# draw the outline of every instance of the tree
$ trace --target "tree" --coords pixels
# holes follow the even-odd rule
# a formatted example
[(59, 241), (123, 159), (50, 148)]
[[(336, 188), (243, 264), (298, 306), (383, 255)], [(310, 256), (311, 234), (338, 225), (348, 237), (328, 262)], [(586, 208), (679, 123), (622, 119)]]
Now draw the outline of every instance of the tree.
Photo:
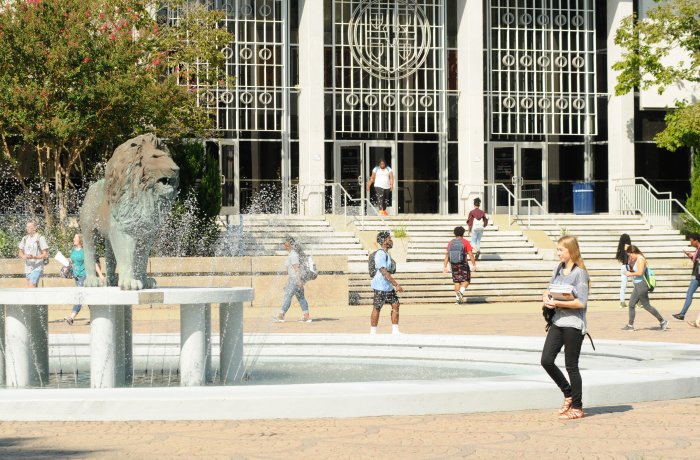
[[(667, 86), (684, 81), (700, 83), (700, 2), (696, 0), (667, 0), (648, 11), (648, 17), (641, 21), (635, 16), (624, 18), (614, 41), (624, 49), (623, 60), (613, 65), (613, 69), (620, 71), (615, 89), (617, 95), (624, 94), (637, 89), (647, 89), (657, 86), (660, 94), (664, 92)], [(700, 215), (700, 102), (676, 101), (676, 109), (668, 112), (665, 118), (667, 123), (666, 128), (655, 136), (656, 145), (671, 151), (690, 146), (692, 161), (690, 182), (691, 194), (687, 197), (686, 206), (691, 213), (696, 216)], [(687, 231), (700, 231), (694, 221), (686, 219), (683, 225)], [(682, 61), (668, 59), (671, 54), (679, 50), (688, 57)]]
[[(659, 93), (663, 93), (667, 86), (684, 81), (700, 83), (700, 3), (696, 0), (666, 0), (648, 11), (648, 18), (641, 20), (635, 15), (623, 19), (621, 26), (616, 35), (614, 42), (624, 48), (623, 59), (612, 66), (614, 70), (620, 71), (615, 89), (617, 95), (625, 94), (636, 89), (646, 89), (658, 87)], [(700, 120), (698, 103), (688, 103), (684, 101), (678, 101), (677, 110), (671, 112), (666, 116), (667, 128), (656, 137), (657, 145), (672, 151), (684, 146), (693, 147), (697, 153), (700, 142)], [(677, 50), (684, 52), (688, 59), (673, 62), (667, 58)]]
[[(149, 132), (165, 137), (211, 135), (212, 121), (210, 112), (196, 103), (201, 90), (222, 80), (224, 58), (219, 50), (233, 39), (225, 28), (218, 28), (223, 12), (208, 9), (197, 2), (170, 2), (170, 7), (178, 9), (178, 22), (165, 21), (152, 14), (151, 0), (0, 0), (0, 148), (26, 193), (38, 181), (45, 218), (50, 225), (53, 208), (51, 194), (55, 193), (59, 219), (65, 219), (68, 207), (66, 191), (73, 186), (72, 177), (83, 155), (90, 147), (110, 139), (118, 143), (133, 135)], [(33, 163), (37, 166), (36, 177), (28, 175), (26, 166)], [(196, 81), (197, 87), (180, 83)]]

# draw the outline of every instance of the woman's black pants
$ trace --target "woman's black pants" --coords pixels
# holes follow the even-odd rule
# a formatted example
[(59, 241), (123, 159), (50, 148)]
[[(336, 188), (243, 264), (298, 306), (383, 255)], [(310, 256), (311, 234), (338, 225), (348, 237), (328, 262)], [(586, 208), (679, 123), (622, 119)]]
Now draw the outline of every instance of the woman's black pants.
[[(581, 348), (584, 336), (581, 333), (580, 329), (569, 327), (559, 327), (553, 324), (548, 332), (542, 352), (541, 360), (541, 364), (563, 393), (565, 397), (572, 397), (572, 408), (582, 408), (582, 381), (578, 365)], [(555, 360), (562, 347), (565, 347), (565, 365), (569, 378), (568, 382), (562, 371), (555, 365)]]

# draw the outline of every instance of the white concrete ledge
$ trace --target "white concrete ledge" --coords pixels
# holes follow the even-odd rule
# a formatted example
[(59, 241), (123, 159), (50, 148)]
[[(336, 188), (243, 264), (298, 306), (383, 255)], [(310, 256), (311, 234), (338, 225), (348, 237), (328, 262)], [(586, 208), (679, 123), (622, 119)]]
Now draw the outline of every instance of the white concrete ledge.
[[(499, 363), (512, 371), (509, 376), (433, 380), (233, 386), (95, 389), (25, 389), (0, 391), (0, 420), (228, 420), (282, 418), (307, 418), (440, 414), (555, 408), (562, 402), (560, 392), (538, 364), (543, 337), (447, 336), (406, 335), (397, 337), (342, 334), (271, 334), (264, 337), (257, 335), (246, 339), (247, 350), (259, 347), (256, 359), (297, 356), (309, 361), (319, 356), (319, 373), (323, 373), (322, 359), (357, 357), (364, 359), (423, 359), (428, 363), (438, 360), (482, 362), (489, 366)], [(700, 345), (596, 340), (597, 351), (592, 350), (586, 341), (581, 359), (585, 407), (674, 399), (700, 396)]]

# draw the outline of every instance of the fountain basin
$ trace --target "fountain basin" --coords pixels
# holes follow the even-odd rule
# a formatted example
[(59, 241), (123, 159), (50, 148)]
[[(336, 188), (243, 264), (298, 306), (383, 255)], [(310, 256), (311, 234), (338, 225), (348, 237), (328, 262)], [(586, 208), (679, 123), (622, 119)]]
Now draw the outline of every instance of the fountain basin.
[[(345, 334), (270, 334), (246, 337), (247, 361), (289, 362), (297, 361), (317, 364), (319, 373), (338, 371), (328, 364), (350, 359), (389, 366), (398, 361), (434, 363), (465, 363), (495, 371), (497, 375), (475, 376), (469, 378), (436, 376), (430, 379), (403, 379), (396, 375), (384, 381), (329, 383), (320, 378), (318, 383), (303, 383), (194, 387), (83, 389), (28, 389), (0, 391), (0, 420), (207, 420), (283, 418), (307, 418), (441, 414), (557, 408), (562, 396), (538, 363), (544, 337), (450, 336), (406, 335), (394, 337)], [(700, 345), (596, 340), (597, 352), (584, 345), (581, 358), (585, 407), (700, 396), (700, 378), (697, 374)], [(254, 380), (256, 371), (254, 366), (247, 371)]]

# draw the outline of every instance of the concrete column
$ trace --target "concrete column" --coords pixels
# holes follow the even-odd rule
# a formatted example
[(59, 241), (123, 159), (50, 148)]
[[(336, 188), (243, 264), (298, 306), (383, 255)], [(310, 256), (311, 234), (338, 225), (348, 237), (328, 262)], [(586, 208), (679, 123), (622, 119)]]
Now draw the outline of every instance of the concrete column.
[(91, 343), (90, 347), (91, 359), (91, 388), (110, 388), (124, 386), (125, 380), (124, 355), (123, 351), (124, 341), (123, 305), (91, 305), (90, 309), (91, 317)]
[(616, 185), (633, 184), (634, 180), (624, 181), (618, 180), (635, 177), (634, 114), (634, 93), (629, 93), (622, 96), (615, 96), (615, 87), (618, 73), (610, 69), (614, 63), (620, 61), (622, 57), (622, 49), (614, 43), (615, 35), (623, 18), (634, 13), (633, 0), (609, 0), (607, 4), (607, 64), (608, 72), (607, 76), (608, 94), (608, 147), (609, 213), (614, 214), (619, 213), (619, 205), (615, 189)]
[(5, 372), (5, 356), (6, 352), (5, 341), (5, 305), (0, 305), (0, 387), (6, 385)]
[(325, 181), (324, 116), (325, 112), (324, 107), (324, 2), (317, 0), (299, 0), (299, 81), (300, 89), (298, 109), (299, 117), (299, 166), (300, 204), (304, 207), (303, 212), (308, 215), (316, 215), (324, 213), (323, 185)]
[(457, 0), (458, 52), (458, 89), (459, 93), (458, 112), (458, 121), (459, 157), (458, 161), (459, 175), (458, 210), (460, 214), (467, 214), (471, 208), (465, 198), (483, 195), (484, 171), (484, 121), (485, 115), (483, 71), (484, 67), (483, 51), (484, 47), (483, 34), (484, 29), (482, 0)]
[(131, 385), (133, 382), (133, 335), (132, 312), (132, 305), (123, 305), (124, 333), (123, 337), (124, 343), (123, 348), (125, 375), (125, 385)]
[(207, 305), (203, 304), (183, 304), (180, 308), (180, 325), (181, 343), (180, 364), (181, 386), (201, 386), (205, 385), (207, 377), (207, 360), (208, 351), (207, 346), (211, 339), (206, 336), (210, 329), (207, 325), (207, 318), (206, 309)]
[(5, 340), (6, 384), (10, 387), (42, 386), (48, 382), (48, 333), (47, 322), (42, 323), (41, 319), (47, 316), (47, 307), (31, 305), (6, 305)]
[(231, 384), (235, 383), (237, 377), (240, 378), (243, 362), (243, 303), (238, 303), (222, 304), (220, 306), (220, 371), (222, 384)]

